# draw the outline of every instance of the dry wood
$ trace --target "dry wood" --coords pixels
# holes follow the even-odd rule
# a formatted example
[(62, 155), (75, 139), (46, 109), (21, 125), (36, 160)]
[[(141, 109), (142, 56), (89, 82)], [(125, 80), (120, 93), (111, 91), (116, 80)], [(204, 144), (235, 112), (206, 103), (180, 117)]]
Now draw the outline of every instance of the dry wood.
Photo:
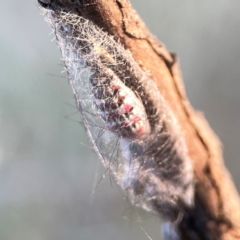
[[(151, 76), (156, 82), (159, 89), (168, 103), (178, 120), (181, 127), (181, 130), (187, 144), (188, 152), (193, 164), (196, 183), (195, 190), (195, 206), (190, 209), (186, 209), (182, 220), (178, 226), (179, 238), (194, 240), (200, 239), (207, 240), (240, 239), (240, 205), (239, 198), (231, 178), (223, 162), (221, 145), (218, 139), (211, 129), (201, 113), (195, 111), (191, 106), (186, 96), (176, 56), (168, 52), (162, 44), (157, 41), (151, 34), (130, 4), (128, 0), (82, 0), (75, 11), (85, 18), (91, 20), (105, 31), (114, 36), (116, 40), (120, 40), (126, 49), (130, 50), (135, 60), (141, 67), (145, 71), (149, 72)], [(64, 4), (68, 0), (61, 0), (60, 3)]]

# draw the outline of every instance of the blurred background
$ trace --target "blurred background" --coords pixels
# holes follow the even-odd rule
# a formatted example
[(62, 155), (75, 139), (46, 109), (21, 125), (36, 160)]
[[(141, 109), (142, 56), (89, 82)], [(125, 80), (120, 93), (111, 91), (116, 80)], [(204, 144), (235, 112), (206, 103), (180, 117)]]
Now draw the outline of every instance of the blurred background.
[[(148, 239), (147, 233), (154, 240), (161, 240), (160, 221), (154, 216), (132, 207), (115, 184), (110, 182), (108, 176), (101, 180), (102, 176), (105, 172), (99, 160), (93, 152), (88, 141), (84, 128), (76, 121), (80, 119), (79, 114), (75, 114), (73, 95), (60, 63), (60, 54), (54, 41), (50, 41), (55, 37), (49, 34), (51, 30), (41, 16), (35, 0), (15, 1), (2, 1), (0, 12), (1, 19), (0, 30), (0, 173), (0, 240), (111, 240), (133, 239), (144, 240)], [(178, 1), (172, 0), (131, 0), (132, 3), (153, 33), (172, 51), (178, 53), (187, 93), (193, 106), (204, 113), (223, 144), (225, 162), (239, 190), (240, 186), (239, 142), (240, 130), (240, 5), (239, 0), (213, 0), (209, 1), (185, 0)]]

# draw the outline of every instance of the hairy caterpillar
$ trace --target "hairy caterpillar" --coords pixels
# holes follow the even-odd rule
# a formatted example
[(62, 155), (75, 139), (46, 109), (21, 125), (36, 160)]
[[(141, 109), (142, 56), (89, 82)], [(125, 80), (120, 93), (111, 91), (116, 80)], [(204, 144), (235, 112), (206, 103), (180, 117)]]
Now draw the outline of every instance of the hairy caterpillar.
[(41, 11), (54, 30), (59, 48), (60, 48), (74, 94), (77, 106), (80, 111), (89, 136), (98, 155), (115, 180), (124, 190), (133, 204), (162, 215), (164, 219), (172, 221), (176, 220), (184, 205), (192, 205), (194, 189), (192, 165), (188, 157), (186, 145), (180, 131), (177, 121), (153, 80), (140, 67), (134, 60), (130, 52), (126, 50), (113, 38), (90, 21), (67, 9), (57, 8), (50, 4), (48, 0), (44, 0), (40, 5)]

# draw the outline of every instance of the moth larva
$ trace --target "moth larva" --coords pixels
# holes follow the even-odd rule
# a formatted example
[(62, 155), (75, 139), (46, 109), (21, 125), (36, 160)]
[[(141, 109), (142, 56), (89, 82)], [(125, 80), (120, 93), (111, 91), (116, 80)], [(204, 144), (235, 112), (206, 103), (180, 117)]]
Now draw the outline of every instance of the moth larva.
[(84, 123), (93, 146), (104, 165), (110, 172), (116, 181), (124, 190), (129, 197), (132, 203), (154, 212), (159, 213), (167, 220), (174, 221), (182, 210), (182, 206), (193, 204), (193, 196), (194, 188), (192, 167), (187, 153), (187, 149), (176, 119), (154, 82), (139, 66), (134, 60), (130, 52), (124, 49), (124, 47), (105, 32), (88, 20), (71, 11), (46, 4), (46, 0), (44, 4), (40, 4), (41, 11), (54, 30), (57, 42), (62, 54), (76, 100), (77, 107), (81, 112)]

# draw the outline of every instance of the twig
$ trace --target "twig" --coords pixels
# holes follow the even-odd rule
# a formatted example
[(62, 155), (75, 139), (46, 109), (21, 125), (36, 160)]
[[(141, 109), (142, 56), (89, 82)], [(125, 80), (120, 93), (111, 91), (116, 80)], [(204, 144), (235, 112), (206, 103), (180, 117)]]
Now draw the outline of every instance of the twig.
[[(167, 142), (172, 146), (168, 153), (174, 150), (173, 157), (180, 159), (177, 166), (180, 170), (172, 175), (179, 182), (176, 188), (172, 188), (174, 184), (174, 180), (168, 177), (166, 181), (170, 188), (183, 191), (175, 194), (176, 200), (170, 192), (163, 191), (162, 186), (158, 186), (158, 196), (154, 195), (150, 198), (141, 193), (147, 201), (146, 208), (159, 213), (171, 222), (165, 227), (166, 239), (207, 240), (240, 239), (240, 204), (238, 195), (230, 176), (223, 163), (220, 143), (202, 115), (194, 111), (187, 100), (176, 56), (170, 53), (153, 37), (137, 14), (132, 8), (128, 0), (83, 0), (79, 1), (61, 0), (40, 0), (40, 4), (43, 8), (52, 10), (51, 15), (45, 12), (55, 31), (73, 87), (79, 109), (84, 112), (83, 98), (80, 98), (75, 82), (76, 76), (84, 67), (79, 66), (79, 61), (86, 61), (90, 71), (88, 78), (92, 81), (90, 88), (95, 85), (91, 75), (93, 71), (101, 70), (102, 75), (123, 81), (125, 86), (115, 80), (121, 88), (127, 87), (125, 98), (134, 99), (134, 106), (138, 107), (138, 113), (143, 113), (140, 119), (144, 119), (145, 111), (148, 119), (144, 121), (144, 133), (152, 136), (152, 129), (158, 130), (159, 134), (165, 133), (169, 138), (163, 142), (158, 139), (159, 146), (155, 140), (151, 140), (152, 145), (144, 146), (138, 142), (142, 139), (142, 135), (137, 134), (131, 124), (129, 129), (123, 127), (118, 129), (118, 141), (108, 147), (104, 153), (96, 149), (103, 160), (110, 154), (110, 162), (105, 163), (110, 169), (118, 160), (118, 154), (114, 154), (115, 149), (121, 148), (119, 141), (125, 138), (132, 139), (144, 149), (151, 150), (161, 146)], [(169, 120), (159, 115), (162, 111), (158, 105), (147, 91), (146, 82), (142, 81), (145, 76), (150, 81), (154, 81), (162, 97), (159, 101), (175, 116)], [(105, 38), (100, 38), (108, 43), (96, 42), (98, 32), (91, 33), (95, 40), (83, 39), (85, 33), (81, 33), (81, 38), (73, 34), (80, 33), (76, 25), (76, 15), (81, 24), (92, 24), (88, 30), (92, 31), (94, 27), (101, 30)], [(131, 181), (130, 189), (134, 196), (142, 189), (146, 190), (150, 186), (145, 178), (143, 185), (134, 188)], [(108, 131), (92, 133), (85, 117), (84, 120), (90, 136), (98, 139), (106, 134), (112, 134)], [(176, 131), (172, 123), (175, 118), (181, 134), (173, 138), (171, 133)], [(140, 170), (134, 177), (145, 174), (147, 170), (152, 169), (141, 163)], [(183, 138), (182, 148), (186, 147), (187, 152), (183, 154), (179, 152), (179, 148), (174, 145)], [(99, 91), (99, 85), (92, 90), (98, 92), (93, 94), (96, 103), (101, 97)], [(153, 118), (148, 109), (149, 105), (158, 112), (158, 118)], [(103, 125), (110, 122), (106, 109), (102, 110), (98, 107), (104, 116), (105, 121)], [(132, 53), (133, 59), (118, 46), (119, 42)], [(117, 174), (113, 170), (116, 181), (127, 191)], [(194, 181), (191, 177), (192, 170), (188, 167), (188, 159), (190, 159), (194, 174)], [(113, 84), (108, 82), (102, 94), (106, 97), (106, 90)], [(191, 190), (194, 185), (194, 204), (191, 203)], [(138, 154), (131, 163), (140, 162)], [(79, 44), (77, 53), (73, 48), (73, 44)], [(171, 157), (167, 158), (171, 167), (174, 162)], [(60, 19), (59, 26), (66, 29), (61, 30), (55, 26)], [(112, 124), (109, 128), (111, 132), (115, 131)], [(167, 211), (162, 210), (165, 203), (167, 207)], [(127, 80), (127, 71), (132, 77)], [(128, 151), (132, 152), (130, 145), (127, 145)], [(158, 199), (157, 203), (153, 201), (153, 197)], [(150, 152), (143, 152), (149, 157)], [(162, 184), (162, 176), (158, 180)], [(137, 88), (143, 86), (140, 92)], [(155, 128), (161, 123), (161, 128)], [(73, 24), (68, 25), (71, 19)], [(72, 34), (73, 39), (68, 38)], [(110, 104), (115, 103), (112, 99)], [(135, 93), (135, 98), (131, 91)]]

